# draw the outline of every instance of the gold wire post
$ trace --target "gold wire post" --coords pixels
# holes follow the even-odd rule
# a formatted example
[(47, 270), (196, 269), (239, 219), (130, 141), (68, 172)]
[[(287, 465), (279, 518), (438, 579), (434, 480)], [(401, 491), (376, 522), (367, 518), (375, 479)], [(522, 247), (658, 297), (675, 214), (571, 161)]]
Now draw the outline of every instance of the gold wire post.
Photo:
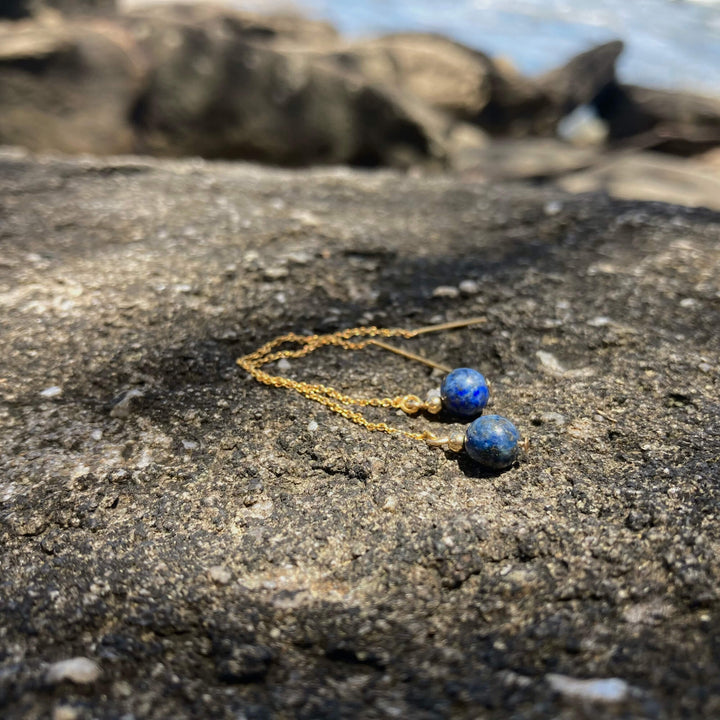
[(438, 369), (446, 373), (451, 372), (451, 368), (416, 354), (375, 339), (372, 339), (370, 343), (408, 359), (421, 363), (433, 368)]
[[(467, 327), (473, 325), (485, 323), (487, 319), (483, 316), (460, 320), (434, 325), (422, 327), (416, 330), (409, 331), (409, 337), (414, 337), (423, 334)], [(377, 346), (406, 358), (423, 364), (446, 373), (451, 372), (451, 368), (447, 366), (416, 354), (380, 341), (376, 339), (373, 339), (368, 342)]]
[(422, 327), (418, 329), (410, 331), (413, 337), (418, 335), (432, 332), (436, 332), (454, 329), (466, 327), (472, 325), (485, 323), (488, 319), (482, 315), (477, 317)]

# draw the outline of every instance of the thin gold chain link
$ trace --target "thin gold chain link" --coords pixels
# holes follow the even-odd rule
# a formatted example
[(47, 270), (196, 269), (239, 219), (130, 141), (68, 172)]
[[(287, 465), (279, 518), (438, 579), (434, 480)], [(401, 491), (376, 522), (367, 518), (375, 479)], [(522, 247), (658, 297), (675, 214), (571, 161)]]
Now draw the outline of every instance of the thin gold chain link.
[[(372, 422), (360, 413), (346, 406), (395, 408), (403, 409), (408, 397), (416, 396), (403, 396), (379, 398), (362, 398), (344, 394), (333, 388), (319, 383), (309, 383), (267, 373), (260, 367), (276, 360), (303, 357), (323, 346), (336, 346), (348, 350), (360, 350), (370, 345), (375, 337), (388, 338), (395, 337), (412, 338), (424, 330), (386, 329), (370, 326), (351, 328), (330, 334), (305, 336), (289, 333), (274, 339), (250, 354), (237, 359), (237, 364), (260, 382), (270, 386), (292, 389), (308, 399), (318, 402), (347, 419), (369, 430), (401, 435), (419, 441), (438, 440), (430, 431), (417, 433), (394, 427), (382, 422)], [(277, 349), (288, 343), (293, 343), (301, 346), (294, 349)], [(359, 341), (352, 341), (352, 338), (366, 338)]]

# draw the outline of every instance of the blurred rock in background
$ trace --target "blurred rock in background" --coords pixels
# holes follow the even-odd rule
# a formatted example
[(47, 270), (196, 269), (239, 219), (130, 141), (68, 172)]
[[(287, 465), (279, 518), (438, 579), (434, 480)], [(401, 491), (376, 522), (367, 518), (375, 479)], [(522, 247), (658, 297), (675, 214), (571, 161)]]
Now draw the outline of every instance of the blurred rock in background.
[(614, 82), (607, 84), (595, 99), (595, 105), (600, 115), (608, 125), (610, 137), (616, 141), (640, 136), (644, 145), (663, 152), (684, 156), (699, 154), (720, 145), (720, 98), (712, 98), (699, 95), (625, 85)]
[(336, 43), (335, 33), (327, 25), (298, 19), (291, 23), (284, 17), (268, 19), (201, 6), (159, 6), (129, 13), (119, 21), (131, 34), (151, 65), (148, 81), (137, 102), (133, 118), (139, 150), (160, 155), (199, 155), (211, 158), (245, 159), (284, 165), (347, 163), (358, 165), (410, 165), (433, 159), (444, 160), (445, 154), (428, 109), (411, 96), (388, 92), (359, 74), (342, 71), (316, 54), (317, 48)]
[(133, 152), (137, 148), (135, 130), (131, 121), (131, 112), (146, 82), (148, 67), (132, 36), (117, 23), (93, 20), (82, 23), (66, 22), (39, 23), (22, 21), (0, 30), (0, 126), (0, 142), (26, 147), (34, 151), (58, 151), (68, 153), (116, 154)]
[[(601, 163), (606, 174), (617, 156), (654, 149), (654, 167), (669, 154), (691, 158), (720, 147), (720, 100), (681, 93), (623, 85), (616, 79), (616, 63), (624, 48), (621, 41), (608, 42), (575, 56), (562, 66), (533, 79), (522, 75), (512, 65), (442, 36), (428, 33), (400, 33), (362, 40), (345, 40), (330, 24), (289, 14), (263, 15), (212, 5), (165, 4), (114, 12), (114, 3), (102, 0), (35, 2), (20, 0), (4, 5), (5, 22), (0, 22), (0, 143), (42, 152), (109, 154), (133, 153), (247, 160), (289, 166), (336, 164), (453, 169), (473, 173), (479, 179), (497, 177), (544, 180), (579, 171), (574, 144), (594, 150), (583, 155), (582, 171)], [(713, 165), (699, 180), (710, 205), (717, 206), (718, 189)], [(514, 140), (524, 140), (530, 174), (523, 175)], [(664, 176), (670, 201), (675, 193), (669, 177), (679, 177), (675, 164)], [(538, 139), (552, 141), (553, 151), (548, 153), (531, 145)]]

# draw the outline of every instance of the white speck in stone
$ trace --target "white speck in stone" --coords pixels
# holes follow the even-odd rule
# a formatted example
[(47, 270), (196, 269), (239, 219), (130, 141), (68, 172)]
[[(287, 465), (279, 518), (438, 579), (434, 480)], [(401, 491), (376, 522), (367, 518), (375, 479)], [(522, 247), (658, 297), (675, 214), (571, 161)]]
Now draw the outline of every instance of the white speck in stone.
[(459, 289), (461, 293), (469, 295), (473, 295), (478, 293), (480, 289), (479, 283), (473, 280), (468, 279), (462, 281), (459, 285)]
[(182, 445), (185, 450), (193, 450), (198, 448), (199, 447), (199, 443), (195, 441), (183, 439), (182, 441)]
[(60, 396), (62, 393), (62, 388), (58, 386), (51, 386), (41, 391), (40, 395), (45, 398), (54, 398)]
[(84, 463), (79, 463), (72, 470), (70, 475), (71, 479), (76, 479), (88, 475), (91, 471), (90, 467)]
[(64, 704), (60, 704), (53, 709), (52, 720), (77, 720), (80, 714), (78, 709), (70, 705)]
[(103, 431), (99, 429), (96, 429), (91, 432), (90, 436), (92, 440), (97, 441), (101, 440), (103, 436)]
[(84, 657), (75, 657), (52, 664), (49, 668), (47, 674), (47, 683), (54, 684), (68, 680), (77, 684), (89, 684), (94, 682), (101, 676), (101, 669), (99, 665), (91, 659)]
[(273, 267), (265, 268), (263, 272), (264, 278), (267, 280), (277, 280), (285, 278), (288, 276), (289, 272), (287, 268), (282, 266), (275, 266)]
[(426, 402), (428, 402), (437, 397), (441, 397), (441, 393), (440, 388), (435, 388), (429, 389), (426, 395)]
[(208, 575), (212, 581), (220, 585), (227, 585), (231, 582), (232, 576), (231, 572), (225, 566), (217, 565), (208, 569)]
[(275, 301), (279, 304), (286, 304), (287, 300), (285, 293), (280, 292), (275, 295)]
[(459, 297), (460, 292), (458, 288), (453, 286), (437, 286), (432, 293), (432, 297), (437, 298), (448, 298), (453, 299)]
[(386, 499), (382, 507), (383, 511), (392, 513), (396, 512), (398, 506), (398, 502), (397, 497), (393, 495), (389, 495)]
[(291, 369), (291, 363), (285, 358), (281, 358), (277, 363), (277, 368), (282, 371), (287, 371)]
[(586, 701), (610, 703), (622, 702), (628, 695), (630, 688), (627, 682), (619, 678), (599, 679), (576, 679), (568, 676), (557, 674), (547, 674), (546, 679), (552, 689), (568, 698), (581, 699)]
[(189, 284), (183, 283), (181, 284), (176, 284), (173, 288), (176, 292), (180, 293), (185, 294), (192, 292), (192, 286)]
[(562, 210), (563, 206), (561, 202), (557, 201), (548, 201), (544, 206), (544, 211), (547, 216), (553, 216), (559, 214)]
[(315, 420), (311, 420), (308, 424), (307, 426), (307, 430), (312, 433), (318, 430), (318, 424)]
[(300, 209), (291, 212), (291, 218), (298, 221), (304, 225), (309, 226), (316, 226), (320, 224), (320, 219), (313, 213), (311, 211)]
[(113, 694), (117, 696), (126, 698), (131, 696), (133, 691), (131, 685), (126, 681), (121, 680), (114, 683), (112, 688)]
[(606, 316), (598, 316), (587, 321), (587, 324), (592, 327), (604, 327), (611, 324), (612, 320)]
[(136, 464), (136, 467), (141, 470), (146, 468), (152, 463), (153, 459), (152, 453), (150, 449), (146, 447), (142, 451), (138, 460)]
[(712, 369), (712, 365), (706, 362), (703, 362), (698, 365), (698, 369), (702, 372), (707, 374), (711, 372), (713, 368)]
[(561, 374), (565, 373), (565, 369), (556, 357), (556, 356), (548, 352), (540, 350), (536, 352), (536, 356), (544, 368), (554, 373)]
[(399, 705), (395, 705), (383, 698), (381, 698), (375, 703), (382, 713), (384, 715), (391, 718), (398, 718), (407, 717), (407, 708)]
[(140, 389), (134, 388), (126, 392), (120, 401), (115, 404), (110, 411), (111, 417), (120, 418), (128, 417), (130, 413), (132, 400), (135, 398), (142, 397), (143, 393)]
[(558, 425), (564, 425), (566, 422), (566, 417), (558, 412), (548, 411), (550, 412), (543, 412), (541, 415), (541, 419), (545, 422), (550, 422), (555, 423)]
[(4, 502), (8, 502), (17, 492), (17, 488), (16, 483), (8, 483), (0, 485), (0, 501)]
[(306, 265), (310, 262), (312, 258), (310, 254), (304, 251), (295, 251), (297, 252), (292, 252), (287, 255), (287, 260), (292, 263), (299, 265)]
[(687, 297), (689, 298), (684, 298), (680, 301), (679, 305), (683, 308), (692, 308), (698, 305), (698, 301), (693, 298)]

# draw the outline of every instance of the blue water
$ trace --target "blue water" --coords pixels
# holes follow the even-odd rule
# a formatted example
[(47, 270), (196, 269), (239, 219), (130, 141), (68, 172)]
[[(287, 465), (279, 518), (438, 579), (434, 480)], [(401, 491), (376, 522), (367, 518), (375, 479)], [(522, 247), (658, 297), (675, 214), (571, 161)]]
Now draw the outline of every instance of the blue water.
[[(595, 0), (298, 0), (293, 5), (313, 17), (330, 20), (343, 33), (350, 37), (406, 30), (441, 32), (492, 55), (510, 58), (517, 68), (527, 74), (541, 73), (595, 44), (618, 38), (626, 40), (626, 49), (617, 68), (622, 81), (673, 89), (681, 88), (715, 95), (720, 94), (720, 0)], [(232, 0), (236, 6), (265, 10), (274, 6), (288, 9), (288, 0)]]

